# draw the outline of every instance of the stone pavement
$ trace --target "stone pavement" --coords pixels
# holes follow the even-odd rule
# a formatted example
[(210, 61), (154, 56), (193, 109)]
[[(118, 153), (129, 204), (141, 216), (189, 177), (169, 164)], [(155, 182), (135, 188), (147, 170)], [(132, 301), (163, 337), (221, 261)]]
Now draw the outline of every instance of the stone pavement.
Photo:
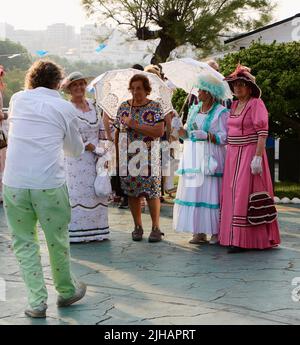
[[(63, 324), (134, 325), (159, 325), (258, 324), (300, 324), (300, 302), (292, 301), (292, 291), (297, 287), (292, 285), (292, 280), (300, 275), (300, 208), (279, 206), (283, 243), (280, 248), (262, 252), (256, 251), (228, 256), (224, 247), (206, 245), (194, 246), (187, 243), (191, 236), (175, 234), (171, 226), (172, 206), (164, 206), (162, 213), (162, 228), (166, 233), (166, 241), (156, 244), (149, 244), (146, 239), (142, 243), (131, 242), (132, 223), (129, 211), (110, 207), (111, 241), (72, 246), (72, 262), (74, 271), (80, 279), (88, 284), (87, 297), (80, 303), (69, 308), (58, 310), (56, 306), (56, 296), (52, 284), (43, 236), (41, 235), (43, 259), (49, 295), (48, 319), (44, 320), (32, 320), (25, 317), (23, 313), (26, 302), (25, 289), (14, 257), (10, 248), (10, 239), (1, 207), (0, 212), (0, 278), (6, 280), (7, 302), (0, 302), (0, 324), (8, 325), (15, 324)], [(150, 231), (149, 215), (144, 213), (146, 237)]]

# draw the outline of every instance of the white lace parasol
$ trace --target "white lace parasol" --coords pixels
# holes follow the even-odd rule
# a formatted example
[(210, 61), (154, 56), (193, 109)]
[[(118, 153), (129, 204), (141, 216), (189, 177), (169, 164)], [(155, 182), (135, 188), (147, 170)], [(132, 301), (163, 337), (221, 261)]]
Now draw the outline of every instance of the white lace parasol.
[(94, 87), (96, 91), (96, 99), (97, 103), (111, 118), (115, 119), (119, 107), (122, 102), (133, 98), (128, 88), (130, 79), (136, 74), (142, 74), (148, 77), (152, 88), (152, 92), (149, 98), (160, 103), (165, 115), (172, 111), (173, 109), (171, 101), (172, 95), (172, 90), (157, 76), (153, 74), (133, 69), (124, 69), (120, 70), (115, 70), (109, 71), (101, 75), (92, 81), (89, 87)]
[(200, 73), (207, 72), (213, 75), (221, 81), (223, 81), (225, 89), (225, 95), (227, 99), (232, 99), (232, 94), (230, 88), (228, 84), (224, 79), (225, 77), (220, 73), (215, 70), (206, 63), (195, 60), (191, 58), (183, 58), (161, 64), (163, 71), (167, 78), (171, 81), (178, 87), (184, 89), (189, 94), (193, 89), (197, 81), (198, 76)]

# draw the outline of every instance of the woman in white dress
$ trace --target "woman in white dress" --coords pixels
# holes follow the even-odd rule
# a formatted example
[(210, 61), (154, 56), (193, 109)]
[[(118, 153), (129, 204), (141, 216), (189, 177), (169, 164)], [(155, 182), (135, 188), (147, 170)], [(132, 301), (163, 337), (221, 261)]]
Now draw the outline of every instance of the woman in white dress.
[(99, 157), (100, 145), (105, 138), (105, 131), (102, 119), (97, 113), (97, 109), (94, 102), (86, 99), (86, 88), (89, 78), (85, 78), (80, 72), (73, 72), (66, 78), (62, 84), (62, 88), (65, 92), (69, 93), (80, 123), (80, 129), (86, 150), (79, 158), (66, 158), (67, 178), (67, 182), (72, 210), (71, 222), (69, 225), (70, 243), (75, 243), (97, 241), (101, 241), (109, 238), (108, 211), (108, 198), (99, 197), (95, 194), (94, 185), (96, 174), (96, 164)]
[[(173, 126), (179, 131), (179, 135), (185, 139), (184, 145), (185, 147), (179, 170), (177, 172), (180, 177), (174, 209), (173, 224), (175, 231), (180, 232), (188, 232), (193, 233), (193, 239), (189, 242), (193, 244), (206, 243), (208, 234), (210, 237), (210, 244), (218, 244), (219, 222), (221, 191), (225, 157), (225, 147), (227, 136), (227, 126), (228, 110), (219, 103), (225, 96), (225, 89), (224, 82), (209, 74), (202, 73), (198, 78), (199, 100), (199, 104), (192, 106), (189, 112), (186, 129), (184, 129), (179, 118), (173, 119)], [(193, 184), (191, 184), (191, 175), (195, 178)]]

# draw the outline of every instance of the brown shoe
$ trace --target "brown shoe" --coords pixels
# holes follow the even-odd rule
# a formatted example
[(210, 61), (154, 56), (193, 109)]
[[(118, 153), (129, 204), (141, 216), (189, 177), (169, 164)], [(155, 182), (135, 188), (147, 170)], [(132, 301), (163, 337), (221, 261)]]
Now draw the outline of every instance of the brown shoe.
[(159, 242), (162, 240), (162, 236), (165, 236), (165, 234), (161, 232), (159, 228), (158, 227), (154, 227), (153, 229), (152, 227), (152, 231), (150, 235), (148, 240), (149, 240), (150, 243)]
[(140, 226), (136, 226), (134, 231), (132, 233), (132, 240), (135, 241), (142, 241), (143, 237), (143, 228)]
[(192, 239), (188, 242), (191, 244), (200, 244), (207, 243), (207, 238), (206, 234), (194, 234)]

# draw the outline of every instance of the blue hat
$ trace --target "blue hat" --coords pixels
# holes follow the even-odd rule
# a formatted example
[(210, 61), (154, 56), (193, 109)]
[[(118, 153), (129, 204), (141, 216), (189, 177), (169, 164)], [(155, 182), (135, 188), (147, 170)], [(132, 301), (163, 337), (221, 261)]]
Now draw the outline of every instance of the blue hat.
[(226, 95), (225, 82), (219, 79), (215, 76), (212, 74), (207, 72), (203, 72), (198, 75), (198, 83), (194, 86), (200, 90), (203, 90), (208, 92), (212, 95), (211, 96), (220, 101), (226, 99)]

